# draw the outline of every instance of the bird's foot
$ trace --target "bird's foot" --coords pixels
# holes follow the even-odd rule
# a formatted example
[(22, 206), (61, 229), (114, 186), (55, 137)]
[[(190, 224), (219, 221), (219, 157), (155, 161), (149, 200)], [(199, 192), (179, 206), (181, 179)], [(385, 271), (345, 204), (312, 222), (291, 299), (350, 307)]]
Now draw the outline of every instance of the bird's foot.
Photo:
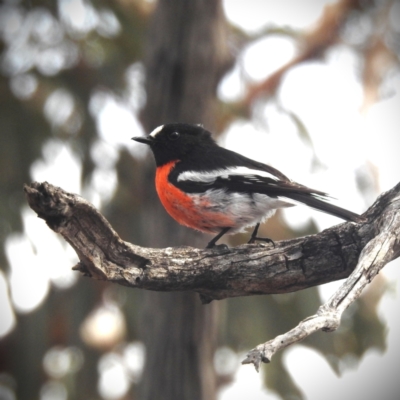
[(256, 242), (257, 241), (263, 241), (269, 243), (271, 243), (272, 246), (275, 247), (275, 244), (273, 240), (269, 238), (264, 238), (253, 236), (252, 236), (248, 242), (248, 244), (251, 244)]
[(222, 250), (226, 250), (230, 248), (225, 244), (218, 244), (220, 245), (212, 244), (212, 242), (210, 246), (210, 242), (206, 247), (206, 249), (210, 249), (217, 250), (221, 251)]

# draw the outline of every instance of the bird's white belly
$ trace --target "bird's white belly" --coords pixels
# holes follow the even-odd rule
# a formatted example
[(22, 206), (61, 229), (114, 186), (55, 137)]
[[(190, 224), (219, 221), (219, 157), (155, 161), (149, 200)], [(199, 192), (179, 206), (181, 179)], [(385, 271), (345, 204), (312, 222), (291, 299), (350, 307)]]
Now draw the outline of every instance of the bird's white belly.
[[(262, 194), (255, 193), (251, 195), (246, 193), (228, 193), (222, 189), (216, 190), (209, 190), (202, 194), (198, 194), (192, 195), (193, 201), (201, 212), (210, 217), (207, 223), (209, 232), (218, 232), (227, 226), (219, 226), (218, 223), (214, 225), (212, 215), (217, 216), (223, 214), (231, 221), (231, 226), (230, 234), (242, 231), (247, 227), (252, 226), (267, 219), (273, 215), (277, 208), (288, 207), (293, 205), (282, 200)], [(218, 221), (217, 217), (214, 221)]]

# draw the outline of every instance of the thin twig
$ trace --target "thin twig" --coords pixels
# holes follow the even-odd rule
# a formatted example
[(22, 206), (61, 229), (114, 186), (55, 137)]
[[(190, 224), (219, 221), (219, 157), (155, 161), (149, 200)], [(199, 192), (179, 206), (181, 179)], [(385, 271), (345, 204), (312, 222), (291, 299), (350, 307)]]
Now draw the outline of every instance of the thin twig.
[(320, 306), (317, 313), (303, 320), (293, 329), (263, 344), (259, 345), (248, 353), (242, 364), (253, 364), (258, 372), (261, 361), (268, 364), (274, 354), (290, 345), (297, 343), (319, 330), (330, 332), (335, 330), (339, 327), (342, 314), (352, 303), (358, 299), (365, 288), (387, 263), (397, 257), (399, 252), (400, 224), (400, 217), (398, 210), (400, 199), (396, 198), (378, 219), (376, 225), (380, 233), (368, 242), (361, 252), (356, 268), (346, 280), (324, 305)]

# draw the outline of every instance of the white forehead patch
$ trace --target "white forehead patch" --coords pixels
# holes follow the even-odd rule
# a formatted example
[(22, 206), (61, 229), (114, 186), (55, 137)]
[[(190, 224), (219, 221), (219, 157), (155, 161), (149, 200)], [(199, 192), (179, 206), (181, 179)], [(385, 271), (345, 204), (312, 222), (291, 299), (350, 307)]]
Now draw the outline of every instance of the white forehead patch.
[(149, 136), (152, 136), (154, 139), (156, 135), (163, 129), (164, 125), (162, 125), (156, 128), (151, 132)]

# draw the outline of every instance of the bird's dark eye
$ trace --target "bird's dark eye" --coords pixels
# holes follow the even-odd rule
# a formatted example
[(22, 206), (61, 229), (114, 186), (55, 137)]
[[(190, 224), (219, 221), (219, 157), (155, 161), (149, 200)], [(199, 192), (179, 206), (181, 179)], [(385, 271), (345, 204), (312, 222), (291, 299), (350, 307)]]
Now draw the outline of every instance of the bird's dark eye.
[(168, 138), (171, 140), (176, 140), (178, 139), (180, 135), (179, 132), (173, 131), (172, 133), (171, 131), (168, 135)]

